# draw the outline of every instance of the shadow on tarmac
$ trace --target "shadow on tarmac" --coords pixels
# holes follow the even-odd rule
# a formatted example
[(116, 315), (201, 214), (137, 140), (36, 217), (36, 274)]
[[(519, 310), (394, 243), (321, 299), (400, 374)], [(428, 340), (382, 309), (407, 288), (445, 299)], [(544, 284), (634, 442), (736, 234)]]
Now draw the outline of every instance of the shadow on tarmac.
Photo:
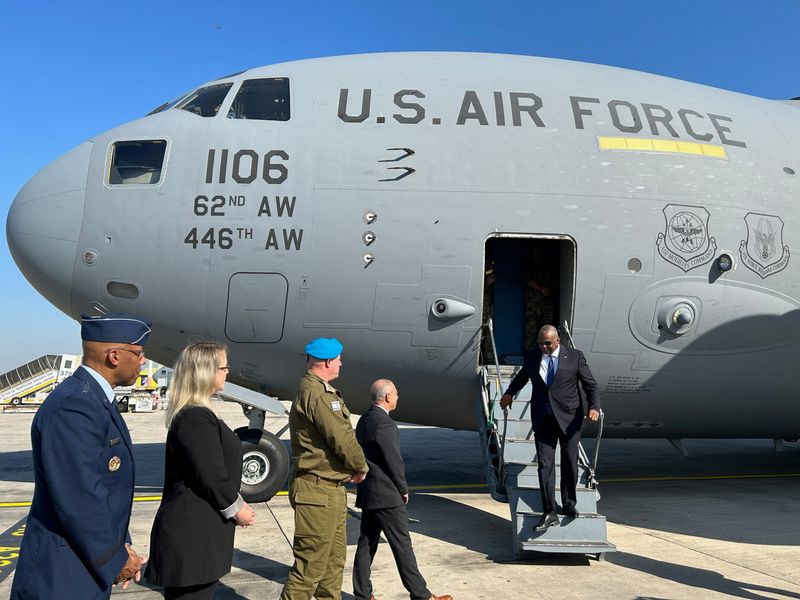
[[(248, 572), (260, 578), (282, 585), (285, 581), (291, 565), (283, 564), (260, 555), (256, 555), (234, 547), (232, 562), (232, 566)], [(222, 581), (220, 581), (214, 597), (221, 600), (248, 600), (248, 598), (241, 595)], [(155, 591), (162, 591), (161, 587), (150, 584), (142, 580), (139, 585)]]
[[(729, 579), (714, 571), (667, 562), (622, 552), (607, 554), (607, 561), (616, 565), (635, 570), (673, 582), (692, 587), (699, 593), (700, 588), (723, 594), (732, 598), (743, 598), (757, 600), (767, 600), (779, 594), (788, 598), (800, 598), (800, 594), (778, 588), (770, 587)], [(649, 597), (639, 597), (643, 600), (649, 600)], [(763, 595), (756, 592), (763, 592), (771, 595)]]
[[(787, 525), (785, 517), (794, 513), (796, 499), (800, 490), (800, 476), (778, 477), (773, 475), (793, 475), (800, 472), (800, 444), (789, 444), (780, 452), (774, 452), (770, 442), (765, 440), (685, 440), (690, 457), (682, 457), (664, 440), (611, 440), (603, 440), (598, 469), (602, 498), (598, 508), (611, 522), (661, 531), (741, 543), (776, 545), (796, 544), (797, 527)], [(421, 522), (411, 524), (411, 530), (470, 548), (495, 561), (511, 560), (508, 520), (469, 506), (423, 493), (425, 486), (449, 486), (448, 495), (486, 493), (477, 433), (425, 427), (401, 427), (400, 436), (406, 462), (407, 479), (413, 493), (409, 514)], [(163, 483), (164, 443), (141, 443), (134, 446), (137, 494), (159, 494)], [(32, 483), (33, 479), (31, 450), (0, 453), (0, 481)], [(357, 540), (358, 520), (350, 519), (348, 525), (348, 542)], [(741, 475), (768, 476), (739, 479), (690, 479), (694, 477)], [(751, 514), (758, 507), (758, 523), (742, 522), (742, 515)], [(645, 480), (657, 477), (676, 477), (673, 481)], [(460, 530), (453, 523), (476, 524)], [(592, 454), (591, 443), (587, 443), (587, 451)]]
[(291, 566), (290, 564), (286, 564), (272, 560), (262, 555), (258, 555), (235, 548), (234, 547), (233, 558), (233, 566), (251, 573), (261, 578), (277, 583), (284, 584)]
[(413, 520), (409, 524), (410, 531), (466, 548), (484, 555), (492, 562), (506, 561), (513, 558), (511, 550), (509, 521), (505, 519), (464, 504), (441, 497), (427, 494), (412, 494), (408, 506), (409, 517)]

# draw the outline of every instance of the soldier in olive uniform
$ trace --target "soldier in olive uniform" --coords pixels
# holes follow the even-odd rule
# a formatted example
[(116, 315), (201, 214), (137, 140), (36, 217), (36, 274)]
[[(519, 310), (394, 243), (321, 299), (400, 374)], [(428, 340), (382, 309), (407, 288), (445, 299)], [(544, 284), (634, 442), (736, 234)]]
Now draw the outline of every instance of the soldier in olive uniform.
[(347, 504), (345, 482), (360, 483), (368, 470), (366, 459), (352, 429), (349, 412), (340, 393), (329, 383), (338, 377), (341, 361), (342, 344), (336, 339), (317, 338), (306, 346), (307, 371), (301, 380), (289, 416), (294, 475), (289, 488), (290, 502), (295, 511), (295, 530), (293, 546), (295, 561), (281, 595), (281, 600), (340, 599), (346, 553), (345, 529)]

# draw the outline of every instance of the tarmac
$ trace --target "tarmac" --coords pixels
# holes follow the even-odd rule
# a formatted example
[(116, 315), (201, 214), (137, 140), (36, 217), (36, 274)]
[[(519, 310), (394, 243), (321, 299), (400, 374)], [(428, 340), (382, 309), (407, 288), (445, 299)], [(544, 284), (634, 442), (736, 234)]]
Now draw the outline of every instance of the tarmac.
[[(560, 599), (635, 599), (800, 598), (800, 517), (800, 445), (791, 442), (776, 452), (769, 440), (685, 440), (690, 457), (682, 457), (666, 440), (603, 440), (598, 469), (601, 497), (598, 510), (608, 518), (608, 538), (619, 549), (601, 561), (582, 555), (536, 555), (520, 562), (513, 559), (509, 508), (491, 499), (483, 478), (479, 440), (476, 433), (406, 425), (401, 426), (401, 441), (411, 493), (409, 505), (411, 535), (420, 568), (433, 594), (451, 593), (455, 600), (503, 598)], [(232, 571), (221, 580), (216, 599), (277, 599), (292, 562), (293, 513), (285, 493), (255, 507), (258, 519), (254, 527), (237, 530)], [(9, 597), (20, 531), (34, 490), (29, 432), (32, 413), (0, 414), (0, 599)], [(135, 446), (137, 486), (130, 530), (136, 551), (147, 555), (150, 531), (162, 485), (164, 440), (163, 412), (125, 414)], [(388, 544), (380, 545), (371, 578), (378, 600), (399, 600), (409, 597), (401, 585)], [(348, 555), (341, 598), (352, 600), (351, 572), (360, 514), (351, 493), (348, 526)], [(162, 598), (159, 588), (134, 583), (127, 591), (117, 590), (111, 597), (145, 600)], [(247, 423), (237, 404), (214, 402), (214, 409), (233, 428)], [(278, 419), (268, 427), (275, 432), (282, 425)]]

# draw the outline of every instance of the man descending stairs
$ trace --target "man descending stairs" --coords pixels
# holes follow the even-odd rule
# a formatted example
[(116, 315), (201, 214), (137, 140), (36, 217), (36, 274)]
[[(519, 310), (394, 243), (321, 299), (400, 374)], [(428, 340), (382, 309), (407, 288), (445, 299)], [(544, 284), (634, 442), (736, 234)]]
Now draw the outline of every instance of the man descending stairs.
[[(487, 473), (490, 484), (495, 483), (493, 497), (505, 496), (511, 504), (516, 557), (525, 551), (592, 553), (599, 556), (616, 548), (606, 541), (606, 522), (596, 509), (596, 482), (584, 454), (580, 469), (580, 436), (584, 415), (578, 384), (586, 393), (589, 409), (587, 417), (594, 422), (600, 418), (600, 408), (594, 380), (582, 352), (561, 345), (557, 329), (546, 325), (539, 333), (538, 349), (527, 353), (524, 365), (511, 382), (500, 402), (501, 407), (509, 410), (504, 421), (502, 437), (494, 428), (490, 418), (482, 435), (489, 460)], [(561, 488), (561, 504), (556, 504), (555, 489)], [(496, 391), (481, 404), (485, 407), (492, 405), (487, 399), (496, 396)], [(488, 387), (498, 387), (499, 376)], [(492, 379), (485, 376), (487, 385)], [(519, 393), (515, 403), (511, 401)]]

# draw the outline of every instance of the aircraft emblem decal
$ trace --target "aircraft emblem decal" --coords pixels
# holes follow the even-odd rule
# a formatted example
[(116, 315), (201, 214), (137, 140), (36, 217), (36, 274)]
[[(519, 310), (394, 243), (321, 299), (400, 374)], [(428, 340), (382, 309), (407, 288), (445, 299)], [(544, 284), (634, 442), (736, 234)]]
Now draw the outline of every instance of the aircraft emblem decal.
[(710, 215), (705, 208), (693, 206), (668, 204), (663, 210), (665, 221), (665, 231), (658, 234), (656, 245), (659, 253), (665, 260), (679, 267), (685, 272), (707, 263), (713, 259), (717, 247), (715, 238), (709, 236), (708, 225)]
[[(392, 159), (384, 159), (377, 161), (381, 163), (392, 162), (398, 162), (414, 155), (415, 151), (409, 148), (388, 148), (387, 151), (398, 151), (402, 153)], [(411, 167), (387, 167), (388, 170), (402, 170), (403, 172), (392, 178), (379, 179), (380, 182), (398, 181), (415, 172), (415, 169)]]
[(763, 279), (786, 268), (790, 259), (789, 245), (784, 245), (783, 236), (784, 223), (778, 216), (750, 212), (744, 218), (747, 228), (747, 239), (740, 242), (740, 256), (745, 266), (756, 273)]

